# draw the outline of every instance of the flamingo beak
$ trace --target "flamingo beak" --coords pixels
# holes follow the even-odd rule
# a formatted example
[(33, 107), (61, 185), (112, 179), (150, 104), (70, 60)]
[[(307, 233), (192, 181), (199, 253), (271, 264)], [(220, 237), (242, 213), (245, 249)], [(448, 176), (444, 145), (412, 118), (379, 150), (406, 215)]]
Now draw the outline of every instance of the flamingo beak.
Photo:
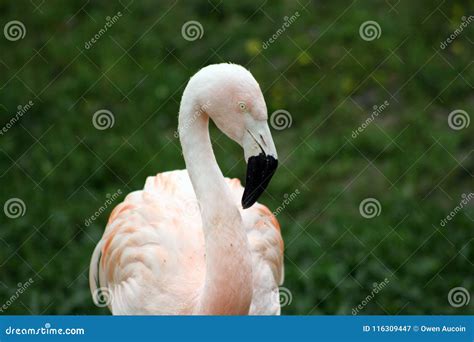
[(252, 130), (248, 129), (243, 140), (243, 144), (246, 160), (247, 158), (247, 171), (245, 188), (241, 202), (243, 209), (249, 208), (257, 201), (268, 185), (277, 168), (278, 164), (276, 151), (271, 134), (266, 121), (252, 124)]
[(242, 199), (242, 206), (245, 210), (250, 207), (255, 203), (266, 188), (276, 170), (278, 163), (277, 159), (270, 155), (268, 156), (261, 152), (258, 156), (251, 156), (248, 161), (245, 190)]

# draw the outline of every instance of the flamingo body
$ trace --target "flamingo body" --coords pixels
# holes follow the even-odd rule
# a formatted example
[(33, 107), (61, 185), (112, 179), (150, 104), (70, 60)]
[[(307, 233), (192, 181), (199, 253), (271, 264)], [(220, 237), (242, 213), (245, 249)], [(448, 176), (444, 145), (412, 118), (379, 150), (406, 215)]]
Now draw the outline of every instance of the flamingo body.
[[(94, 251), (90, 269), (90, 284), (92, 293), (97, 293), (98, 288), (107, 291), (108, 305), (113, 314), (137, 314), (146, 315), (167, 314), (186, 315), (194, 313), (199, 293), (204, 285), (206, 266), (205, 246), (200, 209), (187, 170), (178, 170), (159, 174), (153, 177), (148, 177), (143, 190), (130, 193), (111, 213), (104, 235)], [(271, 315), (280, 314), (278, 285), (283, 282), (283, 243), (278, 222), (275, 217), (267, 207), (258, 203), (244, 211), (239, 203), (244, 190), (239, 180), (226, 178), (226, 183), (230, 187), (235, 203), (239, 206), (251, 251), (253, 282), (252, 300), (248, 315)], [(229, 286), (232, 286), (233, 279), (228, 279)], [(241, 276), (236, 272), (235, 277)]]

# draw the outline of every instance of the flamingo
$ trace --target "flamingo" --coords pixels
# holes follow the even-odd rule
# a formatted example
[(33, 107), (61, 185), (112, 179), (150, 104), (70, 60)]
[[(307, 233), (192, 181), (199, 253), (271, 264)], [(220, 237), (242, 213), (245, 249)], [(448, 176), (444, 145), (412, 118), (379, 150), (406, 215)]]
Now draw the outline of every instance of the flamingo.
[[(240, 65), (223, 63), (206, 66), (191, 77), (183, 93), (179, 109), (178, 132), (187, 169), (160, 173), (146, 179), (143, 190), (130, 193), (112, 212), (103, 235), (93, 253), (90, 266), (90, 287), (94, 302), (106, 296), (109, 309), (115, 315), (280, 315), (279, 288), (283, 281), (283, 242), (278, 221), (267, 207), (256, 202), (267, 186), (277, 167), (277, 154), (267, 121), (266, 104), (258, 83), (249, 71)], [(213, 153), (208, 127), (209, 117), (223, 133), (243, 147), (247, 168), (245, 190), (238, 179), (224, 178)]]

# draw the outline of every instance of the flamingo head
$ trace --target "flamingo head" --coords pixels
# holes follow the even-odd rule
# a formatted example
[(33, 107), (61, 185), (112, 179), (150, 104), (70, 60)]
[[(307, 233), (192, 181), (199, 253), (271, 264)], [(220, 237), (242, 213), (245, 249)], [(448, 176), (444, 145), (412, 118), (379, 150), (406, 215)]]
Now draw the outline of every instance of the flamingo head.
[(251, 207), (265, 190), (277, 167), (278, 163), (276, 150), (268, 124), (267, 107), (261, 90), (257, 82), (250, 72), (240, 65), (223, 63), (208, 66), (200, 70), (193, 78), (199, 78), (200, 89), (198, 97), (202, 107), (220, 130), (243, 147), (247, 168), (246, 183), (244, 193), (241, 201), (244, 209)]

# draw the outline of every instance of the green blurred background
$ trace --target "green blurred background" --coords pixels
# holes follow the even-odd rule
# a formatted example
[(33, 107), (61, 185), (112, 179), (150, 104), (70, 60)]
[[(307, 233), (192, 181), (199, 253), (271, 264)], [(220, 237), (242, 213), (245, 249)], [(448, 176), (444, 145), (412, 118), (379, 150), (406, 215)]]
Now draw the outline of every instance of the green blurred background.
[[(111, 207), (89, 226), (84, 223), (119, 188), (122, 194), (116, 204), (129, 192), (143, 187), (146, 176), (169, 170), (184, 168), (178, 140), (173, 137), (181, 94), (189, 77), (203, 66), (228, 61), (246, 66), (260, 83), (270, 113), (282, 109), (291, 113), (291, 127), (272, 131), (282, 164), (261, 201), (274, 211), (297, 189), (300, 194), (278, 214), (285, 243), (285, 314), (350, 314), (373, 290), (374, 285), (388, 279), (388, 284), (364, 305), (359, 314), (474, 314), (473, 303), (465, 296), (474, 290), (473, 200), (443, 227), (440, 222), (462, 201), (462, 195), (473, 193), (473, 123), (457, 131), (449, 127), (448, 114), (455, 110), (464, 110), (472, 118), (474, 100), (474, 68), (473, 64), (474, 22), (469, 24), (444, 50), (439, 46), (461, 25), (463, 18), (473, 14), (473, 1), (246, 1), (125, 1), (120, 2), (78, 1), (4, 1), (0, 3), (1, 27), (13, 20), (22, 21), (26, 30), (24, 38), (12, 41), (0, 35), (0, 124), (3, 128), (15, 115), (18, 106), (33, 101), (34, 105), (0, 137), (0, 205), (15, 197), (26, 203), (23, 217), (11, 218), (0, 211), (0, 306), (8, 301), (30, 277), (34, 282), (1, 314), (105, 314), (109, 311), (93, 306), (88, 285), (88, 266), (92, 252), (104, 229)], [(242, 150), (213, 128), (214, 149), (224, 175), (244, 179), (245, 167)], [(102, 108), (113, 112), (115, 125), (102, 131), (93, 127), (93, 114)], [(202, 24), (202, 38), (191, 41), (183, 38), (182, 26), (192, 19)], [(375, 198), (380, 204), (379, 216), (364, 218), (358, 208), (365, 198)], [(377, 21), (380, 37), (364, 41), (358, 30), (365, 21)], [(351, 133), (370, 117), (374, 107), (387, 101), (390, 105), (354, 139)], [(87, 50), (85, 45), (118, 11), (123, 15)], [(450, 305), (448, 293), (455, 287), (464, 287), (462, 306)], [(276, 33), (287, 20), (293, 21), (280, 35)], [(279, 37), (266, 48), (261, 46), (275, 34)]]

